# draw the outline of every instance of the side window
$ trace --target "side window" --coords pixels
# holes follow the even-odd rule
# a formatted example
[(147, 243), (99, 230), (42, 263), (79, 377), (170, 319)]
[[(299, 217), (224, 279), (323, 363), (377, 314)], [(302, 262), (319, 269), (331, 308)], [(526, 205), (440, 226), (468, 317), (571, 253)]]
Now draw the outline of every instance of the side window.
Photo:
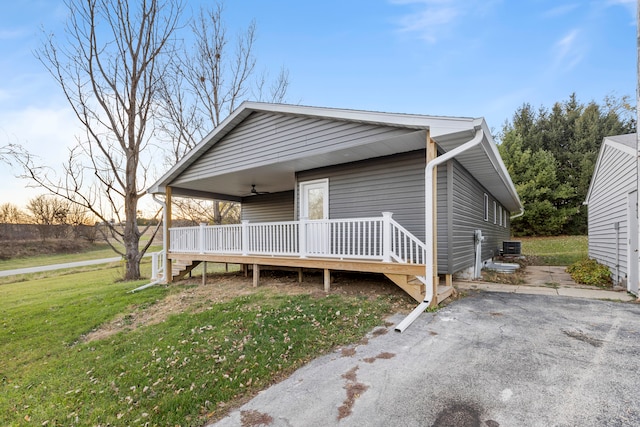
[(484, 221), (488, 221), (489, 215), (489, 199), (487, 194), (485, 192), (484, 197)]
[(499, 209), (499, 223), (498, 223), (501, 227), (503, 224), (503, 209), (501, 206)]
[(494, 212), (493, 223), (496, 224), (497, 224), (497, 220), (498, 214), (497, 205), (496, 201), (493, 201), (493, 214)]

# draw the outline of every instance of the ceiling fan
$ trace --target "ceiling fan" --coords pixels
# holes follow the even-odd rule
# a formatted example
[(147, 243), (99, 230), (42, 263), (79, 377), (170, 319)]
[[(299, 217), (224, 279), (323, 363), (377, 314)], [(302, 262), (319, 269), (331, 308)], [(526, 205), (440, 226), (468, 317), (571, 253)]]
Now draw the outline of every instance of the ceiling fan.
[(252, 184), (250, 193), (253, 195), (258, 195), (269, 194), (269, 192), (262, 192), (255, 189), (256, 185), (254, 184)]

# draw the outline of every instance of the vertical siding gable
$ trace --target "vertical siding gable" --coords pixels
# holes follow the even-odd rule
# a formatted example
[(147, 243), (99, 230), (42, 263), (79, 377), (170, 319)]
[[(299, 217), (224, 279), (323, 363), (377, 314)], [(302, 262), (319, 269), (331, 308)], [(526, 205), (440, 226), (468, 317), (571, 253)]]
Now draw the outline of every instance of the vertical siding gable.
[(327, 151), (357, 145), (362, 143), (391, 138), (415, 132), (415, 129), (410, 129), (351, 122), (259, 112), (254, 112), (215, 145), (202, 155), (176, 180), (176, 184), (187, 182), (195, 178), (215, 174), (219, 174), (246, 169), (257, 166), (302, 157), (311, 151), (323, 150)]

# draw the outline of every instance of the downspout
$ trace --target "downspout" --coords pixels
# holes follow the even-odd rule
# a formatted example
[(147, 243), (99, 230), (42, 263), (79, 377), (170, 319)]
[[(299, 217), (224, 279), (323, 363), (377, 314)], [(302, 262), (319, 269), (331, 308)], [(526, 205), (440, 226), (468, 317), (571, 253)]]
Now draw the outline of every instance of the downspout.
[[(145, 285), (143, 285), (132, 290), (128, 293), (134, 293), (147, 288), (157, 285), (166, 280), (167, 274), (167, 266), (165, 262), (164, 269), (164, 277), (151, 282)], [(152, 199), (156, 202), (162, 206), (162, 214), (163, 228), (166, 223), (166, 203), (163, 201), (157, 198), (155, 192), (152, 196)], [(167, 250), (166, 232), (163, 232), (163, 249), (165, 255)]]
[(521, 217), (523, 214), (524, 216), (525, 211), (523, 207), (522, 208), (521, 206), (520, 211), (518, 214), (511, 216), (510, 215), (510, 220), (512, 220), (516, 218)]
[(426, 252), (425, 256), (426, 266), (425, 273), (426, 277), (425, 294), (425, 299), (402, 321), (396, 326), (395, 331), (402, 332), (411, 325), (428, 306), (434, 297), (433, 292), (434, 263), (433, 262), (433, 208), (433, 179), (434, 171), (437, 166), (446, 162), (460, 154), (481, 143), (484, 137), (484, 133), (480, 127), (476, 127), (476, 132), (474, 137), (469, 141), (442, 155), (437, 157), (429, 162), (425, 168), (425, 236)]

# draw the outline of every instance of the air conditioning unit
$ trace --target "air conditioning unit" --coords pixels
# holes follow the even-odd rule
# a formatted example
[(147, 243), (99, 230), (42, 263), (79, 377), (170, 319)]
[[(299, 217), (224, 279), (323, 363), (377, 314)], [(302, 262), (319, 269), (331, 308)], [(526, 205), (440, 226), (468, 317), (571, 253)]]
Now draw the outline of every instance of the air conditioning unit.
[(504, 241), (503, 244), (503, 255), (520, 255), (521, 253), (521, 241)]

